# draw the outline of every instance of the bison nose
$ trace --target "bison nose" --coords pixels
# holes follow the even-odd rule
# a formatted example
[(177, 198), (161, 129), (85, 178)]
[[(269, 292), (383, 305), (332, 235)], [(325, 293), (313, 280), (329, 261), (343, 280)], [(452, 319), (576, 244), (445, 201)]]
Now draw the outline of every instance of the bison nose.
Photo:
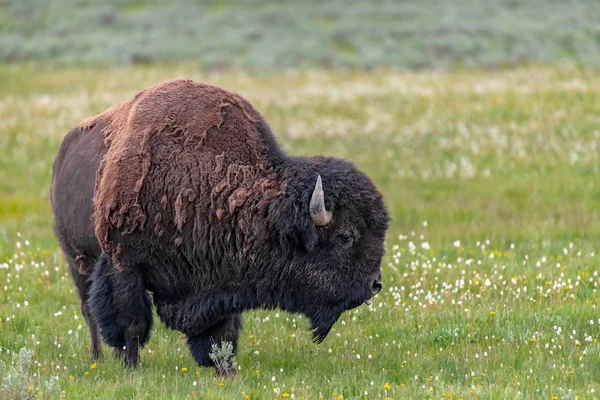
[(382, 290), (383, 286), (382, 284), (379, 280), (375, 280), (373, 283), (373, 293), (374, 297), (376, 295)]

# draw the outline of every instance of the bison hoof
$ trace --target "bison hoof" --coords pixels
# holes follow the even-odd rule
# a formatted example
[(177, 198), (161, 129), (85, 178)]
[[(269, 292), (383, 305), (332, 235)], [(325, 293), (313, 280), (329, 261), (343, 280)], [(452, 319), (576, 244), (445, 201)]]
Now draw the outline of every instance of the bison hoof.
[(102, 359), (102, 351), (97, 349), (92, 349), (90, 352), (90, 356), (92, 360), (92, 361), (96, 361)]
[(131, 360), (126, 358), (125, 360), (124, 358), (124, 366), (127, 368), (133, 369), (137, 369), (139, 365), (139, 359), (137, 360)]
[(111, 356), (116, 359), (123, 359), (125, 354), (122, 348), (114, 347), (113, 347), (111, 352)]

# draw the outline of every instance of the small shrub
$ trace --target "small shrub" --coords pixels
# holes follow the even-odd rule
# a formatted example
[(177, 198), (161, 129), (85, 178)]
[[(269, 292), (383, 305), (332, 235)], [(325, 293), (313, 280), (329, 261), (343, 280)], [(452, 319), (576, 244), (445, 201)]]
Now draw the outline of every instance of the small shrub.
[(29, 374), (34, 351), (26, 348), (22, 348), (13, 360), (12, 365), (8, 366), (4, 363), (0, 363), (0, 392), (2, 400), (9, 400), (16, 399), (20, 400), (38, 398), (42, 395), (44, 397), (53, 398), (58, 391), (58, 386), (56, 380), (52, 379), (42, 381), (42, 387), (39, 387), (39, 383)]
[(210, 359), (215, 363), (216, 371), (217, 376), (223, 376), (234, 375), (235, 373), (236, 362), (234, 360), (234, 355), (233, 344), (228, 341), (222, 341), (220, 347), (217, 343), (213, 343), (211, 347), (211, 352), (209, 355)]

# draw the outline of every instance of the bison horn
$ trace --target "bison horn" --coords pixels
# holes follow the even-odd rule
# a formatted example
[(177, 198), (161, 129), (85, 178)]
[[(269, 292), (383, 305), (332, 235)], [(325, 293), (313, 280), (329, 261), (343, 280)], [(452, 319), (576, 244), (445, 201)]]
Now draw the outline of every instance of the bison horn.
[(325, 209), (324, 198), (324, 192), (322, 186), (322, 182), (319, 174), (311, 199), (310, 204), (310, 213), (313, 221), (316, 226), (324, 226), (328, 224), (331, 220), (332, 216), (330, 212)]

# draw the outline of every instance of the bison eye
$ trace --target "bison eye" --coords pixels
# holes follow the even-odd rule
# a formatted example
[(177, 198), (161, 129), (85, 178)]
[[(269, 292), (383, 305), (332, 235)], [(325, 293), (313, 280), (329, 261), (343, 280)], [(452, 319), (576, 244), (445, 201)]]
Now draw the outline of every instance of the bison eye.
[(348, 230), (342, 232), (338, 235), (338, 239), (340, 242), (342, 246), (347, 247), (351, 246), (353, 242), (354, 238), (353, 232)]

